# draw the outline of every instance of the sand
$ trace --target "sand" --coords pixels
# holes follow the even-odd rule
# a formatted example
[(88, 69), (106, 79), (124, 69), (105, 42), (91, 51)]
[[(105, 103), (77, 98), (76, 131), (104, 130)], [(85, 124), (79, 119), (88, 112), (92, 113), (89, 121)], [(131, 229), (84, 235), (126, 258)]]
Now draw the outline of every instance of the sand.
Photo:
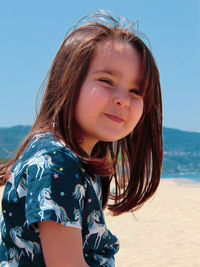
[(150, 200), (139, 210), (134, 215), (126, 214), (116, 217), (106, 216), (107, 225), (113, 233), (117, 235), (120, 240), (121, 249), (116, 256), (116, 267), (159, 267), (163, 266), (176, 267), (200, 267), (200, 184), (193, 183), (189, 180), (166, 179), (162, 181), (155, 196)]
[[(139, 210), (133, 214), (126, 214), (116, 217), (109, 216), (106, 211), (106, 220), (108, 227), (113, 233), (117, 235), (120, 241), (120, 250), (116, 256), (116, 267), (173, 267), (200, 267), (200, 184), (195, 184), (188, 180), (164, 179), (161, 183), (155, 196), (150, 200)], [(0, 191), (1, 196), (2, 190)]]

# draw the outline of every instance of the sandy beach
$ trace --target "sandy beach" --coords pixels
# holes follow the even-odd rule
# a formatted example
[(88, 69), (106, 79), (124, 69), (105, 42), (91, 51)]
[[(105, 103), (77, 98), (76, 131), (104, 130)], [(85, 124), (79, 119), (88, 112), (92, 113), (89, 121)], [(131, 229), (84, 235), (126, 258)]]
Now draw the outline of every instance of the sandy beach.
[[(125, 214), (117, 217), (113, 217), (106, 213), (106, 219), (108, 227), (113, 233), (117, 235), (120, 241), (120, 250), (116, 256), (116, 267), (165, 267), (200, 267), (200, 184), (196, 184), (189, 180), (171, 179), (163, 179), (155, 196), (150, 200), (139, 210), (134, 214)], [(0, 195), (2, 194), (2, 190), (0, 190)]]
[(119, 237), (121, 247), (119, 252), (116, 256), (116, 267), (131, 267), (135, 266), (140, 267), (200, 267), (200, 184), (196, 184), (189, 180), (166, 179), (161, 181), (159, 188), (155, 196), (133, 215), (127, 214), (116, 217), (106, 216), (107, 224), (112, 232)]

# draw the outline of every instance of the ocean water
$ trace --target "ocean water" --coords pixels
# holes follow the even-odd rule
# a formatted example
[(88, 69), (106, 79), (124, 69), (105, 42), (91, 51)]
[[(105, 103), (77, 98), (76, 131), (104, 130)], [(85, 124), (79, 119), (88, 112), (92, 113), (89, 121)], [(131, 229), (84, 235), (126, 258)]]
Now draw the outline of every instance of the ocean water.
[(200, 183), (200, 173), (190, 174), (192, 173), (184, 173), (186, 174), (182, 174), (174, 175), (176, 174), (172, 175), (174, 174), (168, 175), (162, 175), (162, 177), (160, 178), (165, 179), (169, 178), (184, 179), (188, 179), (198, 183)]

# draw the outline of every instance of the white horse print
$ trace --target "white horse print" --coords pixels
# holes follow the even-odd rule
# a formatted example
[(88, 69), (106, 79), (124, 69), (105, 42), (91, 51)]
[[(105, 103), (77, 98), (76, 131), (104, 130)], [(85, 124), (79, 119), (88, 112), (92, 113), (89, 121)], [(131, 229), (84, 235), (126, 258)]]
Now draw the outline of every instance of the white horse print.
[[(29, 160), (18, 163), (12, 171), (8, 180), (9, 183), (11, 183), (11, 187), (7, 194), (8, 198), (8, 202), (10, 200), (10, 196), (11, 192), (15, 189), (15, 178), (23, 169), (27, 167), (26, 172), (27, 178), (28, 180), (28, 171), (30, 167), (35, 165), (37, 169), (36, 175), (36, 179), (39, 178), (39, 181), (42, 177), (43, 173), (45, 169), (50, 167), (53, 165), (52, 160), (50, 156), (46, 154), (46, 150), (44, 149), (38, 152), (32, 157)], [(19, 189), (21, 197), (26, 195), (26, 190), (25, 185), (26, 185), (28, 181), (22, 181), (22, 182), (21, 186), (24, 188)]]
[(95, 254), (94, 257), (94, 259), (98, 261), (100, 264), (100, 266), (107, 266), (112, 267), (113, 266), (114, 267), (115, 266), (115, 262), (113, 261), (112, 263), (110, 259), (109, 260), (109, 265), (102, 265), (104, 264), (108, 264), (108, 258), (104, 257), (101, 255)]
[(36, 242), (31, 242), (22, 238), (22, 234), (23, 232), (22, 227), (18, 226), (15, 226), (17, 227), (11, 229), (10, 232), (10, 236), (14, 243), (18, 248), (24, 249), (28, 256), (31, 256), (32, 261), (34, 257), (34, 254), (38, 254), (41, 250), (40, 245)]
[(78, 226), (82, 225), (81, 224), (82, 219), (81, 216), (80, 211), (78, 209), (74, 209), (74, 213), (73, 211), (74, 217), (74, 222), (71, 223)]
[(0, 267), (9, 267), (9, 263), (5, 261), (3, 261), (0, 263)]
[(45, 137), (46, 133), (42, 132), (40, 133), (35, 134), (33, 138), (32, 139), (29, 144), (31, 145), (29, 147), (28, 145), (28, 150), (30, 150), (30, 149), (35, 147), (35, 143), (40, 139), (43, 137)]
[(36, 179), (41, 179), (45, 168), (49, 168), (49, 167), (53, 166), (52, 160), (50, 156), (46, 154), (46, 150), (44, 149), (38, 152), (32, 157), (28, 160), (26, 161), (27, 169), (27, 171), (30, 167), (35, 165), (37, 168)]
[(68, 222), (63, 222), (62, 224), (65, 226), (69, 226), (78, 228), (82, 228), (81, 227), (82, 218), (79, 210), (78, 209), (74, 209), (73, 213), (74, 217), (75, 218), (71, 221), (70, 219)]
[(5, 238), (6, 232), (5, 222), (3, 217), (3, 213), (1, 213), (0, 220), (0, 244), (3, 236), (3, 238)]
[(90, 237), (90, 236), (95, 234), (97, 235), (96, 238), (95, 242), (94, 247), (96, 250), (98, 248), (102, 239), (107, 237), (108, 233), (108, 231), (106, 228), (105, 224), (101, 224), (100, 221), (101, 214), (100, 211), (95, 210), (88, 216), (87, 220), (89, 232), (85, 239), (83, 246), (84, 247)]
[(15, 182), (14, 184), (15, 180), (14, 178), (15, 176), (13, 172), (11, 172), (9, 177), (7, 181), (7, 184), (11, 184), (11, 186), (8, 192), (7, 193), (7, 200), (9, 201), (10, 200), (10, 196), (11, 192), (15, 189)]
[(56, 141), (52, 140), (51, 143), (54, 147), (63, 147), (69, 152), (71, 153), (67, 154), (72, 158), (74, 159), (75, 157), (77, 160), (77, 155), (69, 149), (66, 147), (65, 143), (61, 140), (57, 141), (56, 139)]
[(11, 192), (15, 189), (15, 177), (21, 172), (24, 167), (24, 162), (20, 163), (18, 163), (11, 172), (7, 182), (10, 184), (11, 184), (11, 188), (10, 189), (7, 193), (7, 198), (8, 202), (10, 200), (10, 196)]
[(11, 187), (7, 194), (8, 200), (8, 201), (10, 200), (10, 196), (11, 192), (15, 189), (15, 178), (21, 171), (22, 173), (23, 168), (25, 168), (25, 163), (27, 162), (21, 162), (17, 163), (15, 167), (12, 170), (9, 177), (7, 182), (11, 184)]
[(0, 263), (0, 267), (10, 267), (10, 265), (7, 261), (3, 261)]
[(64, 208), (60, 206), (55, 202), (51, 199), (51, 191), (50, 187), (48, 188), (43, 188), (41, 192), (39, 193), (38, 198), (40, 209), (39, 215), (41, 216), (41, 220), (45, 219), (44, 218), (44, 215), (45, 211), (52, 210), (55, 212), (57, 218), (57, 222), (69, 221), (69, 219), (66, 212)]
[(74, 198), (79, 200), (79, 205), (82, 210), (83, 210), (84, 200), (83, 198), (85, 197), (85, 189), (83, 185), (79, 184), (78, 183), (75, 187), (75, 189), (73, 193), (71, 194), (75, 197)]
[(94, 182), (91, 178), (91, 182), (93, 187), (98, 199), (99, 199), (100, 203), (101, 201), (101, 188), (99, 184), (95, 181)]
[(53, 146), (60, 147), (65, 147), (65, 145), (63, 141), (62, 140), (58, 141), (56, 141), (52, 140), (51, 143)]
[(80, 211), (78, 209), (74, 209), (74, 219), (75, 221), (79, 221), (80, 219)]
[(3, 261), (0, 263), (0, 267), (17, 267), (19, 265), (19, 261), (18, 252), (16, 248), (10, 248), (9, 251), (9, 259), (10, 257), (9, 261)]
[(28, 185), (28, 183), (27, 178), (23, 177), (22, 177), (19, 184), (17, 188), (17, 192), (20, 199), (21, 198), (27, 195)]
[(19, 261), (18, 252), (16, 248), (10, 248), (9, 251), (9, 256), (10, 260), (9, 261), (9, 266), (11, 267), (11, 266), (15, 267), (13, 266), (17, 266), (19, 265)]

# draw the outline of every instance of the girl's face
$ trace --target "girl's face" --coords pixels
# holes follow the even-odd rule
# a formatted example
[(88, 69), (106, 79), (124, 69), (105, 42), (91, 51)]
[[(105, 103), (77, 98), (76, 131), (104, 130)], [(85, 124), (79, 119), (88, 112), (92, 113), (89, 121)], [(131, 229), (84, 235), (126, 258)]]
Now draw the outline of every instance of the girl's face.
[(96, 54), (92, 60), (86, 77), (80, 89), (80, 93), (76, 103), (75, 114), (75, 118), (81, 130), (81, 134), (84, 142), (79, 145), (90, 155), (95, 144), (99, 141), (116, 141), (128, 135), (134, 129), (141, 117), (143, 112), (143, 98), (140, 94), (139, 89), (139, 84), (141, 76), (141, 60), (137, 50), (124, 41), (116, 40), (108, 40), (98, 43)]

